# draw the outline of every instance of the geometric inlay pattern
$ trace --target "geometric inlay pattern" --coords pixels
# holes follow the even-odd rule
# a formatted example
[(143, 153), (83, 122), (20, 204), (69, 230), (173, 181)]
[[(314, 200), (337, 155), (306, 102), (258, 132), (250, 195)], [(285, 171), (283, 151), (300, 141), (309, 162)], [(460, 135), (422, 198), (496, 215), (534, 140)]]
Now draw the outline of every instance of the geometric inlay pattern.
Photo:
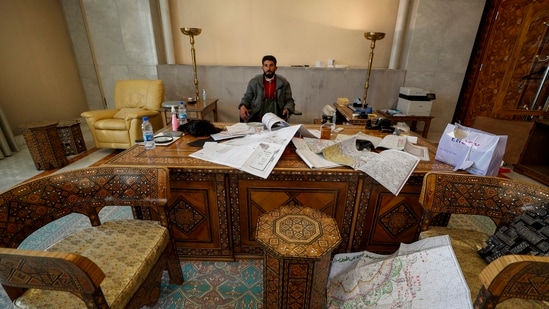
[(409, 228), (417, 224), (418, 220), (403, 199), (402, 203), (397, 204), (396, 206), (379, 218), (382, 227), (389, 233), (394, 237), (395, 237)]
[(321, 231), (318, 222), (309, 218), (309, 217), (301, 215), (286, 215), (275, 220), (275, 231), (279, 237), (288, 242), (305, 243), (311, 243), (317, 237), (321, 235)]
[(494, 220), (498, 220), (502, 224), (509, 223), (520, 213), (524, 211), (523, 205), (535, 205), (540, 206), (542, 203), (547, 201), (547, 196), (538, 190), (538, 187), (504, 178), (494, 177), (480, 177), (472, 175), (465, 177), (462, 175), (451, 175), (431, 175), (434, 186), (430, 192), (423, 192), (425, 197), (429, 196), (430, 201), (429, 206), (429, 216), (433, 217), (439, 213), (475, 214), (489, 216)]
[(549, 273), (546, 266), (541, 263), (531, 264), (518, 272), (511, 278), (509, 279), (509, 283), (505, 288), (503, 293), (505, 296), (516, 297), (524, 297), (524, 295), (528, 295), (533, 299), (547, 299), (549, 292)]
[(275, 254), (286, 257), (311, 258), (319, 258), (331, 251), (340, 243), (341, 239), (338, 229), (337, 224), (333, 218), (319, 211), (309, 207), (289, 206), (281, 206), (260, 216), (257, 226), (257, 241)]
[(199, 225), (205, 220), (205, 216), (195, 208), (191, 205), (183, 201), (177, 201), (174, 207), (172, 207), (169, 214), (172, 224), (177, 227), (184, 232), (187, 233), (191, 232), (195, 227)]
[[(104, 167), (93, 169), (89, 168), (56, 174), (30, 181), (17, 186), (0, 194), (0, 245), (4, 247), (14, 247), (26, 237), (45, 222), (52, 221), (71, 212), (80, 212), (88, 215), (93, 225), (99, 225), (97, 211), (106, 206), (116, 205), (121, 206), (149, 206), (153, 204), (159, 205), (158, 197), (160, 193), (158, 189), (159, 185), (156, 173), (145, 167)], [(167, 189), (166, 184), (162, 182), (162, 187)]]

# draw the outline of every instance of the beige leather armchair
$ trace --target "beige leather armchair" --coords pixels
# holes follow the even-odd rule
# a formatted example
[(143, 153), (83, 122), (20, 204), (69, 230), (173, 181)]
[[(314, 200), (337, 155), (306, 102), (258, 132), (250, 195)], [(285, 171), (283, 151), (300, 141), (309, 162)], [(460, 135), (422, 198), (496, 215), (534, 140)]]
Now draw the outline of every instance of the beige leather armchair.
[(161, 111), (161, 104), (164, 98), (164, 90), (162, 80), (118, 80), (115, 86), (114, 95), (114, 102), (116, 109), (106, 110), (86, 111), (80, 115), (85, 118), (95, 142), (95, 147), (100, 148), (107, 148), (126, 149), (134, 145), (136, 139), (142, 139), (141, 125), (143, 116), (148, 116), (149, 120), (152, 124), (155, 131), (161, 129), (163, 125), (163, 121)]

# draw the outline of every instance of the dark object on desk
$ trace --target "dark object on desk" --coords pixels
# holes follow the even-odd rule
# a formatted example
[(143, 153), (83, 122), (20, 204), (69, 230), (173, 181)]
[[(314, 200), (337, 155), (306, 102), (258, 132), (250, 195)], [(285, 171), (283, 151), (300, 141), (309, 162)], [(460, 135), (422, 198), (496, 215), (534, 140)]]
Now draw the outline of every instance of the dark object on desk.
[(212, 137), (205, 139), (198, 139), (192, 142), (189, 142), (187, 145), (195, 147), (200, 147), (202, 148), (206, 142), (215, 142), (215, 141)]
[(215, 127), (211, 122), (207, 120), (203, 120), (199, 119), (200, 120), (190, 120), (184, 124), (179, 126), (179, 131), (180, 131), (186, 134), (189, 134), (195, 137), (208, 136), (222, 131), (222, 129)]
[(356, 149), (360, 151), (366, 150), (371, 151), (375, 150), (375, 147), (372, 142), (371, 142), (367, 140), (361, 140), (357, 139), (356, 142)]
[(372, 130), (380, 130), (386, 128), (391, 128), (391, 122), (389, 119), (385, 118), (378, 118), (373, 125), (372, 122), (369, 118), (366, 122), (366, 128)]
[[(173, 141), (173, 137), (169, 136), (165, 136), (161, 135), (155, 137), (154, 140), (156, 144), (163, 144), (168, 143), (172, 141)], [(136, 138), (135, 143), (142, 143), (145, 141), (142, 139), (137, 139)]]
[(155, 143), (160, 144), (168, 143), (172, 141), (173, 141), (173, 137), (169, 136), (158, 136), (154, 138)]
[(355, 99), (352, 104), (353, 109), (354, 108), (358, 108), (362, 107), (362, 100), (359, 98), (355, 98)]
[(394, 133), (395, 129), (394, 127), (390, 126), (386, 127), (388, 126), (382, 126), (380, 131), (384, 133), (392, 133), (390, 134)]

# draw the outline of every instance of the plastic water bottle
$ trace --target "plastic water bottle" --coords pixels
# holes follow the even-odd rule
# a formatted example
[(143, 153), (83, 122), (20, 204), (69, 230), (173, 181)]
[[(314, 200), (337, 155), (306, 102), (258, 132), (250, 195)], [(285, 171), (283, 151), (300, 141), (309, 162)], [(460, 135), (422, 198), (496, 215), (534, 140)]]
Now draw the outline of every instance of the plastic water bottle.
[(180, 101), (179, 103), (178, 112), (179, 124), (182, 125), (186, 123), (187, 123), (187, 113), (185, 103), (184, 101)]
[(154, 133), (152, 124), (149, 121), (147, 116), (145, 116), (141, 119), (143, 120), (142, 125), (142, 129), (144, 144), (146, 150), (150, 150), (155, 149)]
[(202, 97), (203, 101), (206, 101), (207, 98), (206, 91), (205, 89), (202, 89)]

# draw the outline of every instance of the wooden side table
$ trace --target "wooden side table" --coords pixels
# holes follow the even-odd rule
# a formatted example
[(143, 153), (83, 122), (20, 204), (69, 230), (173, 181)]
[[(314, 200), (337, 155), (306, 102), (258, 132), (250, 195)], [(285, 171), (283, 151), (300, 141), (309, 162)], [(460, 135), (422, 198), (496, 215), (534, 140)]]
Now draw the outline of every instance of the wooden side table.
[(23, 134), (35, 165), (38, 170), (48, 170), (60, 168), (68, 164), (69, 162), (65, 155), (65, 151), (61, 142), (57, 128), (58, 122), (56, 121), (41, 121), (20, 125), (24, 130)]
[[(206, 101), (200, 100), (198, 102), (190, 104), (185, 100), (186, 104), (187, 115), (188, 119), (204, 119), (208, 114), (213, 113), (213, 118), (214, 122), (218, 122), (218, 112), (217, 107), (218, 99), (207, 99)], [(166, 125), (170, 124), (168, 114), (171, 110), (172, 106), (178, 107), (180, 101), (166, 101), (161, 104), (164, 109), (164, 117), (166, 120)]]
[(330, 268), (331, 252), (342, 240), (335, 220), (324, 213), (308, 207), (288, 206), (282, 206), (260, 216), (258, 220), (257, 231), (257, 240), (264, 249), (264, 289), (263, 296), (264, 308), (324, 308), (326, 297), (326, 286)]
[(377, 110), (376, 113), (380, 116), (388, 119), (393, 123), (400, 122), (411, 121), (410, 131), (416, 132), (416, 126), (418, 121), (424, 122), (424, 127), (422, 133), (422, 137), (427, 138), (430, 127), (431, 119), (432, 121), (433, 116), (426, 116), (404, 115), (391, 115), (386, 112), (382, 110)]
[(61, 142), (64, 148), (65, 154), (66, 156), (78, 154), (87, 150), (85, 143), (80, 126), (80, 122), (77, 120), (68, 121), (60, 122), (57, 126), (57, 128)]
[[(382, 110), (378, 110), (374, 113), (380, 117), (389, 119), (393, 125), (394, 123), (401, 121), (411, 121), (411, 125), (410, 129), (415, 132), (417, 128), (416, 126), (418, 121), (424, 122), (424, 128), (422, 133), (422, 137), (427, 138), (430, 125), (433, 116), (420, 116), (408, 115), (394, 116), (389, 114)], [(353, 111), (347, 106), (341, 106), (334, 102), (334, 106), (338, 114), (345, 118), (345, 121), (353, 125), (366, 125), (367, 119), (363, 118), (353, 117)]]

